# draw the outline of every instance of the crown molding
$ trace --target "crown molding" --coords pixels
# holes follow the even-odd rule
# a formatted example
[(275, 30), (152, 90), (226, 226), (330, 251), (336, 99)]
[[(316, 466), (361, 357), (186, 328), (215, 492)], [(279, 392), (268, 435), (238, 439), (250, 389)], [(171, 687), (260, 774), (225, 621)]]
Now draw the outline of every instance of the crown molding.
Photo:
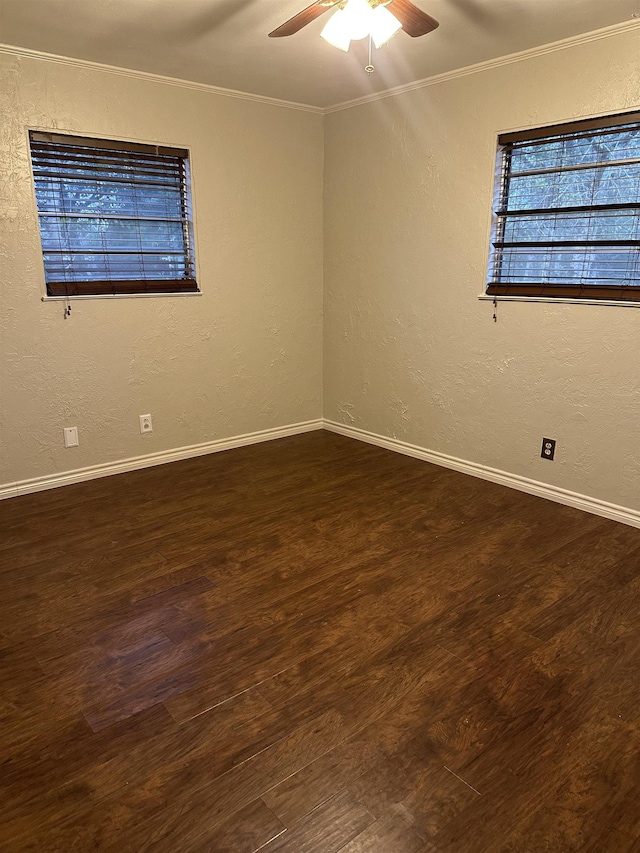
[(58, 55), (7, 44), (0, 43), (0, 54), (4, 54), (85, 69), (96, 70), (129, 78), (164, 84), (242, 100), (246, 100), (275, 106), (323, 115), (324, 109), (316, 106), (283, 100), (197, 82), (131, 69), (80, 59)]
[(634, 31), (640, 31), (640, 20), (634, 19), (604, 28), (456, 69), (323, 108), (318, 106), (288, 101), (177, 78), (34, 50), (13, 45), (0, 43), (0, 53), (74, 67), (101, 71), (130, 78), (165, 84), (202, 92), (322, 115), (326, 115), (460, 78), (493, 69)]
[(525, 50), (428, 77), (423, 79), (327, 107), (323, 111), (325, 115), (355, 107), (463, 77), (549, 54), (570, 48), (623, 34), (627, 32), (640, 31), (640, 20), (635, 19), (604, 28)]

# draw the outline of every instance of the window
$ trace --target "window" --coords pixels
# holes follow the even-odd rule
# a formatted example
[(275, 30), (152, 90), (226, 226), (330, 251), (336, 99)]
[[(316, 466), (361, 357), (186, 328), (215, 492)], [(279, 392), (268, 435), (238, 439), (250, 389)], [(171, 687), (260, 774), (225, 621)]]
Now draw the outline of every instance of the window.
[(50, 296), (197, 292), (190, 209), (188, 150), (31, 131), (30, 142), (47, 292)]
[(496, 201), (487, 293), (492, 295), (640, 301), (640, 113), (631, 113), (499, 136)]

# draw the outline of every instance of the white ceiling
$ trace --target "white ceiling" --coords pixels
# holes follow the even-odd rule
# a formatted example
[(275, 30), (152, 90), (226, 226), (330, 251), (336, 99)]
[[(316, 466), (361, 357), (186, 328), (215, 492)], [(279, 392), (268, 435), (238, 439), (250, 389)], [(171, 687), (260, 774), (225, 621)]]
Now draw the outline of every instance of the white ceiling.
[(374, 54), (375, 73), (369, 78), (362, 68), (366, 63), (366, 42), (355, 42), (347, 55), (324, 43), (318, 36), (327, 17), (317, 20), (292, 37), (269, 39), (266, 34), (309, 4), (310, 0), (0, 0), (0, 43), (174, 77), (323, 108), (437, 74), (630, 20), (640, 12), (640, 0), (415, 0), (418, 5), (441, 22), (439, 30), (415, 40), (400, 32), (388, 45)]

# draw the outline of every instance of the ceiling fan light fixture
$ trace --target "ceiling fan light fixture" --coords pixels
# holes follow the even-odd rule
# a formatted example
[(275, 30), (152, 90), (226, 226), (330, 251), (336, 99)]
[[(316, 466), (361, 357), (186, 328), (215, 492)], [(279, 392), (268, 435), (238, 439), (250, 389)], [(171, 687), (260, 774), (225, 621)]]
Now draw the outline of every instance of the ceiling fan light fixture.
[(343, 9), (339, 9), (331, 15), (331, 16), (320, 34), (323, 39), (333, 46), (345, 52), (349, 51), (351, 39), (349, 23), (348, 19), (344, 21), (345, 13)]
[(402, 27), (401, 23), (384, 5), (378, 5), (372, 12), (370, 20), (370, 33), (376, 48), (380, 48), (390, 40)]
[(365, 38), (369, 35), (372, 22), (373, 10), (371, 6), (367, 0), (348, 0), (342, 12), (344, 16), (345, 26), (348, 27), (350, 36), (352, 40), (359, 40)]
[(402, 28), (402, 24), (384, 5), (380, 4), (374, 7), (366, 0), (347, 0), (346, 4), (337, 9), (331, 16), (321, 33), (321, 37), (330, 44), (344, 52), (348, 52), (351, 40), (358, 40), (371, 36), (376, 48), (383, 46)]

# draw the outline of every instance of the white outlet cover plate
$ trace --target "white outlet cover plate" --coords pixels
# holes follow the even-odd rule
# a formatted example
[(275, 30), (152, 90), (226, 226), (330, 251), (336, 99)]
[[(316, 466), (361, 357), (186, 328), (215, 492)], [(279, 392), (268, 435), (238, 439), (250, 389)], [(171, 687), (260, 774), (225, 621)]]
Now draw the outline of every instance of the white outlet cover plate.
[(65, 447), (72, 447), (79, 446), (79, 440), (77, 427), (73, 426), (75, 427), (64, 428), (64, 439)]
[(151, 414), (145, 414), (139, 416), (140, 426), (140, 431), (142, 434), (149, 433), (153, 432), (153, 427)]

